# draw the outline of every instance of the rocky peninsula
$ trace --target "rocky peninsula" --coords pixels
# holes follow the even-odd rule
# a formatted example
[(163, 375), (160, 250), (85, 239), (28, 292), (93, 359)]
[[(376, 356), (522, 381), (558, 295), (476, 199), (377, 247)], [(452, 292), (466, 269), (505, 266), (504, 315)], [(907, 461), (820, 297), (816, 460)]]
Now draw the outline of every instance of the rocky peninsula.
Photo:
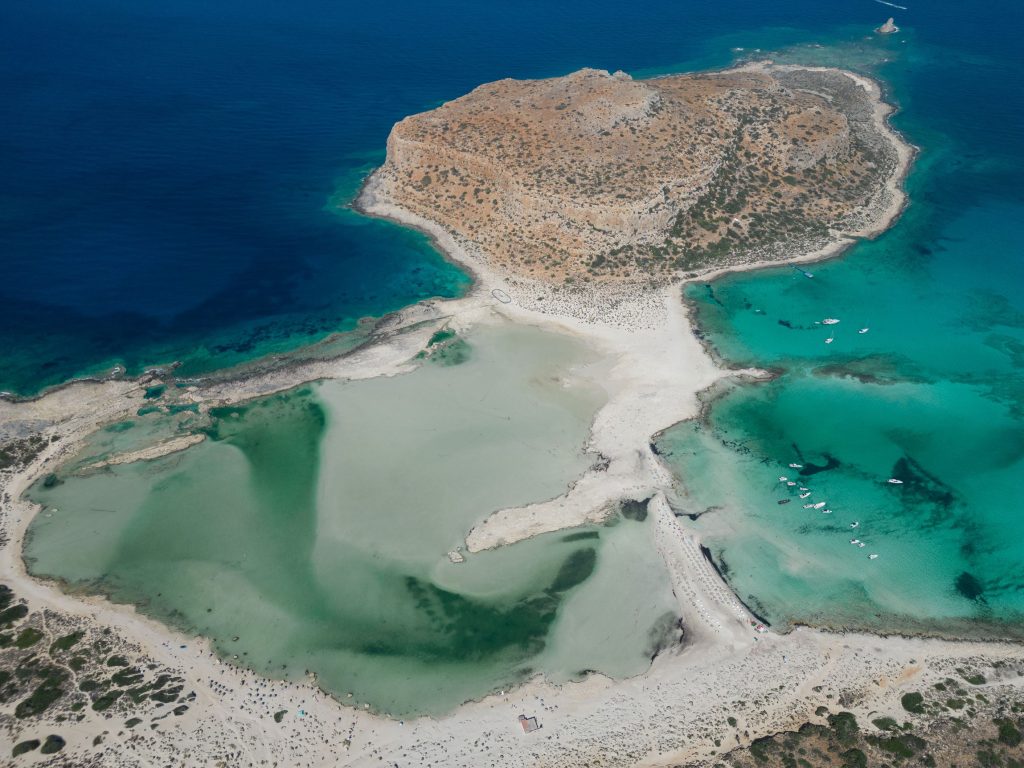
[(558, 285), (623, 284), (651, 287), (702, 272), (813, 253), (850, 235), (868, 235), (885, 226), (903, 201), (897, 183), (907, 162), (884, 120), (885, 108), (873, 83), (839, 70), (778, 66), (763, 62), (720, 71), (637, 80), (624, 73), (585, 69), (555, 79), (491, 82), (433, 110), (409, 117), (396, 124), (387, 142), (387, 159), (364, 190), (360, 207), (387, 215), (389, 205), (435, 224), (457, 241), (475, 264), (509, 277)]

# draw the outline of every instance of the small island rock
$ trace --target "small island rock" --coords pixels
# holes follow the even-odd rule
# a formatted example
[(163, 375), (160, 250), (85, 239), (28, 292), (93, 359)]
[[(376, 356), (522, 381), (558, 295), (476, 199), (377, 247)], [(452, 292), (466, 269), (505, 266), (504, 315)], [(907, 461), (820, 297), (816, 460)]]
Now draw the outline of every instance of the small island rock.
[(895, 25), (893, 17), (890, 17), (886, 22), (875, 30), (878, 34), (886, 35), (899, 32), (899, 27)]

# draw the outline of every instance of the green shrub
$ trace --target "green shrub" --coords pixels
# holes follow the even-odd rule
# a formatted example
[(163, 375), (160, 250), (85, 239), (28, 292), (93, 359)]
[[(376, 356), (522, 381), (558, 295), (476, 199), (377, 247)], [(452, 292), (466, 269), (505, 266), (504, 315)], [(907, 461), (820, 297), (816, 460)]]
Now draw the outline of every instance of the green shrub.
[(41, 742), (37, 739), (31, 739), (22, 741), (15, 745), (12, 750), (12, 756), (16, 757), (39, 748)]
[(24, 604), (19, 604), (10, 607), (0, 612), (0, 626), (4, 626), (12, 624), (16, 621), (25, 617), (28, 613), (28, 606)]
[(924, 711), (922, 694), (918, 692), (912, 692), (903, 695), (901, 699), (901, 704), (906, 711), (917, 714), (922, 714)]
[(112, 676), (111, 681), (118, 686), (124, 686), (133, 685), (144, 680), (144, 675), (136, 669), (128, 667), (121, 670)]
[(26, 649), (36, 644), (45, 635), (39, 630), (32, 627), (27, 627), (20, 632), (15, 641), (15, 646), (20, 649)]
[(79, 642), (83, 636), (84, 632), (74, 632), (56, 639), (51, 645), (50, 650), (51, 654), (69, 649)]
[(848, 744), (853, 742), (859, 731), (859, 727), (853, 713), (845, 711), (828, 716), (828, 723), (835, 733), (837, 739), (842, 743)]
[(769, 752), (768, 748), (771, 743), (771, 737), (762, 737), (752, 742), (750, 746), (750, 752), (757, 762), (766, 762), (769, 758)]
[(875, 745), (882, 750), (891, 753), (900, 757), (911, 757), (914, 753), (902, 740), (897, 737), (881, 739)]
[(998, 736), (998, 740), (1005, 745), (1013, 747), (1018, 745), (1022, 742), (1022, 737), (1021, 733), (1012, 721), (1008, 719), (997, 719), (993, 721), (999, 727)]
[(31, 717), (42, 713), (54, 702), (62, 696), (63, 692), (59, 685), (59, 678), (55, 679), (47, 679), (36, 688), (31, 695), (19, 703), (15, 709), (15, 716), (20, 719)]
[(99, 697), (92, 703), (92, 709), (96, 711), (103, 711), (107, 709), (115, 703), (119, 699), (122, 694), (122, 690), (110, 690)]
[(48, 735), (40, 750), (41, 754), (53, 754), (62, 750), (66, 743), (64, 739), (58, 735)]

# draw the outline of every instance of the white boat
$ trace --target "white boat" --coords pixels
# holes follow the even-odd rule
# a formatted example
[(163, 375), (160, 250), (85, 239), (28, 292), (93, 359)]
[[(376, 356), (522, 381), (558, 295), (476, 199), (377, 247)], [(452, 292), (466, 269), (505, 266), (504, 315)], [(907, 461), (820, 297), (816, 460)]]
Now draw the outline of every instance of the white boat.
[(903, 481), (895, 478), (891, 478), (886, 481), (891, 484), (903, 484)]
[(873, 553), (868, 555), (868, 559), (873, 560), (878, 558), (878, 554), (875, 554)]
[(832, 510), (828, 509), (823, 509), (822, 512), (822, 514), (832, 514)]
[(793, 481), (787, 481), (787, 486), (792, 487), (797, 485), (797, 483)]
[(865, 545), (865, 543), (863, 542), (859, 542), (858, 545), (859, 547), (863, 548)]
[(779, 482), (786, 482), (788, 481), (788, 477), (784, 476), (781, 476), (778, 478)]
[(822, 321), (822, 325), (833, 325), (838, 324), (841, 320), (834, 318), (827, 318)]
[(830, 344), (833, 343), (834, 339), (834, 335), (828, 337), (825, 341), (826, 344)]
[(859, 544), (860, 543), (859, 539), (855, 538), (854, 538), (850, 540), (850, 544), (855, 545)]
[(810, 489), (806, 487), (799, 487), (799, 490), (802, 491), (809, 491)]
[(806, 492), (799, 495), (799, 499), (804, 499), (808, 498), (811, 494), (810, 492)]
[(865, 334), (870, 331), (869, 327), (865, 327), (858, 330), (859, 335), (860, 334)]
[(790, 463), (788, 466), (795, 469), (799, 469), (803, 468), (803, 464), (794, 463)]
[(857, 529), (855, 528), (859, 527), (859, 521), (856, 521), (850, 524), (851, 529)]
[(817, 509), (821, 509), (825, 506), (826, 502), (819, 502), (815, 504), (814, 503), (813, 508)]

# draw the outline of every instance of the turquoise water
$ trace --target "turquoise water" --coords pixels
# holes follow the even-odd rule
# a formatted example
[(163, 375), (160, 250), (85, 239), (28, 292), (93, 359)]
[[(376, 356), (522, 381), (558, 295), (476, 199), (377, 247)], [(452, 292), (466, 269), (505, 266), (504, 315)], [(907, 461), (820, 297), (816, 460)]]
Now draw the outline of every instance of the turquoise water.
[[(930, 44), (914, 29), (881, 47), (869, 40), (820, 49), (790, 48), (780, 59), (843, 63), (883, 77), (902, 110), (895, 122), (923, 150), (907, 183), (911, 204), (901, 221), (876, 242), (862, 243), (840, 259), (809, 267), (813, 280), (788, 267), (732, 276), (686, 289), (708, 343), (729, 365), (769, 367), (779, 375), (773, 382), (732, 387), (710, 408), (704, 423), (680, 425), (664, 434), (659, 445), (682, 479), (679, 504), (692, 514), (708, 510), (695, 522), (727, 569), (729, 581), (739, 594), (773, 622), (1019, 635), (1024, 614), (1024, 336), (1024, 201), (1016, 176), (1024, 167), (1024, 109), (1018, 88), (1020, 57), (995, 45), (983, 54)], [(804, 501), (777, 480), (784, 474), (812, 491)], [(826, 500), (830, 515), (803, 509), (804, 503)]]
[[(60, 579), (75, 589), (109, 595), (190, 633), (206, 635), (223, 656), (273, 677), (299, 679), (314, 671), (321, 686), (341, 700), (398, 715), (439, 713), (542, 672), (555, 682), (576, 678), (591, 669), (619, 677), (641, 673), (671, 636), (678, 620), (668, 575), (653, 551), (652, 524), (617, 518), (612, 525), (549, 535), (452, 563), (446, 553), (461, 545), (468, 530), (491, 511), (558, 496), (594, 461), (581, 450), (602, 393), (565, 378), (592, 358), (568, 339), (526, 328), (473, 331), (458, 365), (430, 362), (408, 375), (354, 382), (331, 381), (204, 415), (149, 415), (95, 434), (76, 458), (30, 493), (45, 509), (34, 519), (24, 552), (32, 574)], [(157, 460), (84, 471), (95, 460), (189, 431), (208, 434), (204, 443)]]

